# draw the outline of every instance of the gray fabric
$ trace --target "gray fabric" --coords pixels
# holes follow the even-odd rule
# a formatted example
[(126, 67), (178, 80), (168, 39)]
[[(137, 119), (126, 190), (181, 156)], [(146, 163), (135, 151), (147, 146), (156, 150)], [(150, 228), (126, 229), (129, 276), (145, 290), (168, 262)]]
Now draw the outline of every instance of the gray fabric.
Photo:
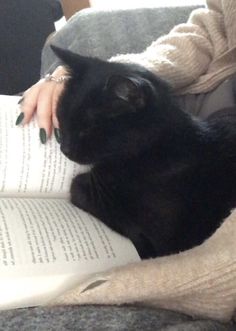
[(94, 306), (75, 306), (73, 307), (37, 308), (33, 308), (4, 311), (0, 313), (0, 331), (6, 330), (17, 331), (54, 331), (58, 330), (63, 331), (67, 330), (90, 331), (231, 331), (236, 330), (236, 326), (229, 324), (222, 324), (217, 322), (193, 320), (192, 318), (185, 315), (163, 310), (157, 310), (145, 308), (124, 306), (123, 307), (111, 306), (102, 306), (98, 307)]
[(95, 56), (103, 59), (107, 59), (116, 54), (131, 53), (137, 53), (142, 51), (155, 40), (160, 36), (169, 32), (171, 28), (175, 25), (186, 21), (190, 12), (196, 7), (190, 6), (189, 7), (167, 8), (153, 8), (139, 9), (100, 11), (93, 9), (87, 9), (77, 13), (70, 20), (60, 31), (55, 34), (45, 46), (42, 53), (42, 63), (41, 74), (45, 76), (45, 73), (52, 72), (59, 63), (49, 46), (50, 42), (63, 48), (67, 48), (82, 55)]
[(192, 114), (196, 116), (204, 119), (213, 113), (221, 109), (235, 106), (236, 102), (236, 91), (235, 87), (236, 83), (236, 74), (230, 78), (222, 83), (212, 91), (207, 93), (197, 94), (189, 94), (177, 97), (176, 98), (179, 105), (183, 110)]

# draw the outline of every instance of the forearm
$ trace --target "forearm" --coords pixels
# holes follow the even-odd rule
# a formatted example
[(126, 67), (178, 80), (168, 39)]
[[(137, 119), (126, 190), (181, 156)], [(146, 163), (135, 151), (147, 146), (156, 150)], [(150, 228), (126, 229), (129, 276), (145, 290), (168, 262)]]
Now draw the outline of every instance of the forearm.
[[(187, 23), (178, 25), (171, 30), (169, 34), (159, 38), (150, 45), (147, 49), (140, 53), (134, 54), (125, 54), (116, 56), (111, 59), (112, 61), (127, 62), (134, 62), (144, 66), (150, 69), (169, 82), (173, 86), (175, 90), (180, 90), (193, 84), (210, 69), (210, 64), (228, 50), (229, 45), (226, 36), (224, 35), (225, 13), (222, 7), (222, 1), (218, 0), (209, 0), (207, 9), (202, 8), (194, 10), (188, 19)], [(236, 6), (232, 3), (232, 8)]]
[(184, 25), (186, 26), (178, 26), (178, 29), (174, 30), (168, 35), (160, 38), (147, 48), (143, 53), (135, 54), (127, 54), (114, 57), (110, 60), (121, 62), (136, 63), (146, 67), (170, 83), (175, 90), (189, 85), (203, 73), (206, 71), (212, 58), (212, 53), (213, 49), (211, 43), (205, 37), (203, 32), (197, 27)]

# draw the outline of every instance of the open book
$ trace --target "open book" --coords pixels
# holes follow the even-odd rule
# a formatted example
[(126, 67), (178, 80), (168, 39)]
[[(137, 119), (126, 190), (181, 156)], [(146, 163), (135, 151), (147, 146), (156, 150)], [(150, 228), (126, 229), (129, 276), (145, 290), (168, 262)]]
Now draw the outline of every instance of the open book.
[(0, 309), (12, 308), (41, 305), (51, 300), (68, 289), (72, 288), (74, 284), (84, 280), (93, 273), (103, 271), (115, 266), (137, 261), (140, 259), (134, 246), (130, 241), (111, 230), (98, 220), (69, 203), (69, 191), (70, 183), (74, 175), (85, 170), (81, 167), (65, 158), (60, 151), (60, 147), (53, 136), (45, 146), (41, 144), (39, 138), (39, 129), (35, 121), (24, 127), (15, 127), (15, 121), (20, 112), (17, 103), (20, 98), (12, 96), (0, 96)]

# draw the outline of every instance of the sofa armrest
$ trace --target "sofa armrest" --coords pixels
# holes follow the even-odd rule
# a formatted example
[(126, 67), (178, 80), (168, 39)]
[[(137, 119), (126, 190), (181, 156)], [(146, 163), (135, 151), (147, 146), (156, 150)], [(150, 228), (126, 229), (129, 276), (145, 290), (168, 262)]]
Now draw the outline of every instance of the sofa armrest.
[[(103, 10), (92, 8), (86, 9), (76, 13), (61, 30), (54, 35), (50, 42), (62, 48), (69, 49), (74, 52), (83, 55), (97, 57), (104, 59), (108, 59), (113, 56), (118, 54), (133, 53), (138, 53), (142, 51), (155, 40), (160, 36), (169, 32), (171, 28), (177, 24), (185, 22), (192, 10), (201, 6), (186, 6), (188, 7), (150, 8)], [(52, 72), (60, 62), (50, 48), (49, 42), (44, 47), (42, 54), (42, 58), (41, 75)]]

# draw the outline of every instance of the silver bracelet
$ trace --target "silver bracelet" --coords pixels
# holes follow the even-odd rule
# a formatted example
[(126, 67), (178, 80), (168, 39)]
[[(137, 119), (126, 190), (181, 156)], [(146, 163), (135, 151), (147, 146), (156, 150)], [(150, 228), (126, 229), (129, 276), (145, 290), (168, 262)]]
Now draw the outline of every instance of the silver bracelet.
[(51, 74), (47, 74), (44, 78), (46, 82), (48, 82), (52, 81), (56, 83), (60, 83), (59, 84), (64, 82), (70, 79), (72, 77), (68, 75), (63, 75), (57, 78), (55, 77)]

